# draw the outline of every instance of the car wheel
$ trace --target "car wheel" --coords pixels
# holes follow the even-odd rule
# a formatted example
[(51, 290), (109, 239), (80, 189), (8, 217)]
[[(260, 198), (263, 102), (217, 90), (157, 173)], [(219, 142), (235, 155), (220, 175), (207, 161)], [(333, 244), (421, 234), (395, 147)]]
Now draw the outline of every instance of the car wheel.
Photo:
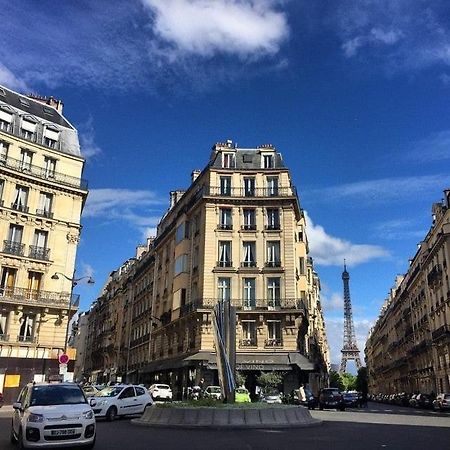
[(150, 409), (152, 406), (152, 404), (150, 403), (146, 405), (144, 409), (144, 413), (149, 407)]
[(96, 441), (96, 434), (94, 437), (94, 440), (92, 441), (93, 442), (84, 447), (85, 449), (90, 450), (94, 448)]
[(116, 419), (117, 415), (117, 408), (114, 406), (113, 406), (109, 408), (106, 413), (106, 420), (109, 421), (113, 421)]

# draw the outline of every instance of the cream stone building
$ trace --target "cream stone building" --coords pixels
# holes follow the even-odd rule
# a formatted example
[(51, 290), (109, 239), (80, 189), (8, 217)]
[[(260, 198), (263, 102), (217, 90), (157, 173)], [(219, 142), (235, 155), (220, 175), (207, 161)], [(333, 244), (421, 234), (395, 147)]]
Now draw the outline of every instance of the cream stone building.
[(444, 190), (444, 201), (432, 205), (432, 224), (423, 241), (419, 243), (417, 252), (411, 261), (408, 272), (403, 276), (397, 278), (396, 283), (384, 305), (379, 317), (368, 338), (365, 351), (369, 378), (369, 388), (372, 393), (427, 393), (450, 392), (450, 206), (450, 190)]
[[(217, 384), (217, 371), (212, 329), (212, 309), (218, 301), (229, 301), (237, 310), (236, 346), (237, 350), (237, 369), (245, 374), (250, 391), (255, 392), (256, 378), (262, 371), (278, 371), (284, 373), (283, 390), (288, 393), (302, 382), (308, 383), (315, 389), (326, 383), (329, 366), (329, 354), (320, 299), (320, 283), (309, 254), (305, 218), (289, 171), (276, 149), (270, 145), (253, 148), (239, 148), (229, 141), (214, 145), (209, 162), (203, 171), (194, 171), (188, 190), (172, 191), (169, 209), (159, 223), (156, 236), (137, 256), (132, 266), (124, 275), (122, 285), (127, 294), (123, 299), (122, 340), (118, 345), (122, 350), (117, 373), (122, 379), (148, 383), (157, 381), (169, 383), (180, 398), (186, 389), (204, 379), (204, 384)], [(98, 354), (91, 353), (93, 360), (98, 361)]]
[[(4, 87), (0, 87), (0, 337), (0, 386), (8, 400), (15, 395), (20, 386), (29, 381), (42, 379), (46, 376), (59, 373), (58, 355), (64, 350), (68, 319), (77, 310), (77, 300), (75, 296), (71, 298), (76, 253), (80, 232), (80, 217), (87, 195), (87, 184), (82, 178), (84, 160), (80, 153), (77, 131), (62, 114), (62, 103), (51, 98), (26, 97)], [(59, 274), (57, 279), (51, 279), (55, 272)]]

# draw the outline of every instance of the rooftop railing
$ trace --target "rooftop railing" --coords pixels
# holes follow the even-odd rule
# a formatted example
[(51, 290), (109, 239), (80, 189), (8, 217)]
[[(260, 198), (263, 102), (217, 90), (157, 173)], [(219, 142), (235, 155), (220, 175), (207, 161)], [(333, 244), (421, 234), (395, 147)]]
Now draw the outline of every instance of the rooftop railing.
[(203, 195), (210, 196), (240, 197), (252, 198), (253, 197), (259, 198), (276, 197), (291, 197), (296, 195), (295, 187), (280, 187), (276, 190), (269, 188), (260, 188), (248, 189), (239, 187), (223, 187), (205, 186), (203, 191)]

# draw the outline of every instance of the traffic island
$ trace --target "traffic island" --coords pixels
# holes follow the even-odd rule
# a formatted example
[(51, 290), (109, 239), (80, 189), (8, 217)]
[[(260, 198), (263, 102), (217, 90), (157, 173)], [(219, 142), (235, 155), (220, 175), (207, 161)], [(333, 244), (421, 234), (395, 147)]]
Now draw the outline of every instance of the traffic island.
[(132, 423), (143, 426), (167, 428), (187, 428), (191, 429), (202, 428), (224, 428), (235, 429), (258, 428), (289, 428), (317, 426), (322, 424), (321, 420), (313, 418), (308, 409), (301, 406), (256, 404), (236, 405), (219, 405), (215, 407), (209, 407), (175, 404), (168, 405), (156, 405), (147, 408), (143, 415), (137, 419), (133, 419)]

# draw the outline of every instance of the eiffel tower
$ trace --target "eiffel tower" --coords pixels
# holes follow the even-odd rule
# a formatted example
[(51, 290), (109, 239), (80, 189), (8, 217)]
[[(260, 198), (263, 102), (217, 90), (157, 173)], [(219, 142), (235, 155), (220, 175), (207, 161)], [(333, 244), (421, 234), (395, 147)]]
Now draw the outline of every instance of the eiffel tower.
[(347, 362), (351, 360), (355, 361), (357, 369), (361, 368), (360, 352), (357, 345), (353, 321), (350, 295), (349, 282), (350, 276), (346, 269), (345, 259), (344, 262), (344, 270), (342, 274), (342, 278), (344, 287), (344, 332), (343, 347), (341, 351), (342, 357), (339, 372), (344, 374), (346, 371)]

